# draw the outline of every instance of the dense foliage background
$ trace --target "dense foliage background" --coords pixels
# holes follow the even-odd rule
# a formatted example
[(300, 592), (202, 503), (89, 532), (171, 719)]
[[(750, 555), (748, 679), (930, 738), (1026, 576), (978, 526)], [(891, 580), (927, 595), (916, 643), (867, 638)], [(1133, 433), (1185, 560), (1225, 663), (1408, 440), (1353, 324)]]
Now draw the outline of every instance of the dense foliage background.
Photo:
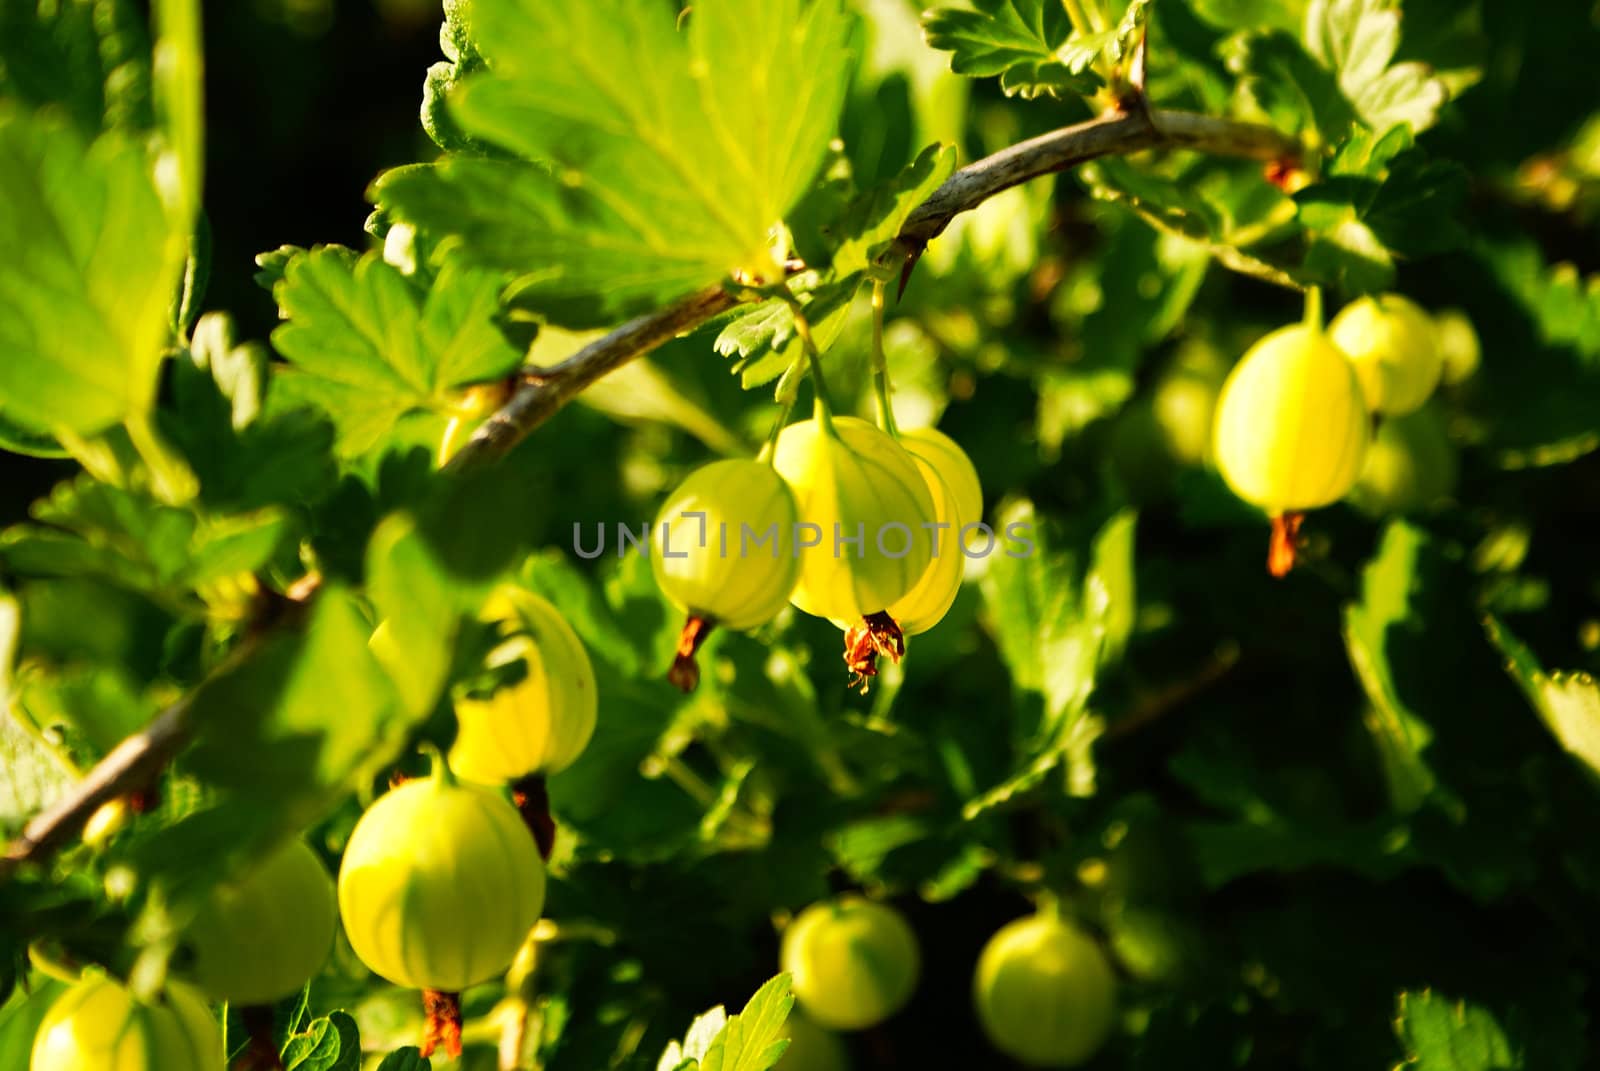
[[(860, 887), (903, 908), (922, 941), (924, 981), (904, 1013), (848, 1041), (857, 1067), (1001, 1067), (970, 1012), (971, 969), (986, 938), (1048, 891), (1106, 943), (1123, 978), (1121, 1026), (1092, 1067), (1580, 1069), (1597, 1050), (1600, 870), (1600, 572), (1593, 552), (1600, 460), (1600, 121), (1593, 84), (1600, 15), (1592, 3), (1160, 0), (1145, 6), (1152, 103), (1267, 123), (1307, 144), (1309, 185), (1289, 194), (1256, 162), (1161, 150), (1101, 161), (994, 196), (934, 241), (889, 312), (887, 343), (901, 424), (939, 424), (978, 464), (990, 520), (1035, 522), (1042, 553), (973, 570), (952, 614), (864, 697), (846, 690), (837, 628), (793, 612), (756, 636), (717, 635), (692, 698), (663, 682), (680, 623), (638, 557), (579, 560), (573, 526), (639, 524), (695, 465), (759, 447), (797, 342), (737, 309), (598, 383), (486, 474), (439, 478), (432, 455), (463, 385), (566, 354), (599, 330), (687, 290), (602, 307), (535, 287), (496, 307), (518, 251), (473, 247), (495, 224), (491, 208), (397, 192), (363, 228), (373, 176), (438, 154), (416, 116), (441, 12), (421, 0), (265, 0), (207, 6), (204, 224), (211, 268), (199, 309), (227, 311), (234, 325), (183, 317), (152, 416), (170, 464), (194, 475), (197, 494), (173, 497), (119, 420), (81, 427), (69, 459), (19, 415), (22, 378), (1, 379), (0, 464), (0, 695), (0, 828), (12, 834), (158, 711), (197, 687), (196, 741), (160, 780), (156, 805), (110, 842), (0, 877), (0, 1070), (20, 1069), (55, 984), (29, 965), (26, 947), (158, 980), (192, 902), (271, 841), (302, 829), (332, 867), (356, 818), (423, 738), (448, 743), (452, 635), (491, 581), (512, 574), (556, 601), (588, 646), (600, 676), (601, 721), (589, 751), (548, 785), (559, 834), (534, 999), (538, 1055), (550, 1068), (646, 1067), (710, 1005), (740, 1006), (777, 968), (778, 925), (829, 891)], [(1283, 581), (1264, 571), (1265, 525), (1201, 460), (1214, 387), (1252, 340), (1299, 315), (1306, 283), (1340, 301), (1385, 288), (1469, 317), (1482, 341), (1482, 368), (1434, 400), (1459, 454), (1460, 478), (1447, 504), (1406, 517), (1336, 506), (1310, 516), (1302, 565)], [(1070, 23), (1055, 0), (987, 0), (929, 18), (899, 0), (856, 0), (838, 145), (789, 218), (819, 302), (838, 300), (852, 199), (875, 188), (928, 192), (951, 164), (918, 153), (950, 144), (961, 163), (1096, 113), (1094, 66), (1069, 59)], [(79, 134), (160, 129), (141, 10), (107, 0), (0, 0), (0, 135), (37, 110)], [(411, 397), (327, 363), (373, 327), (379, 360), (420, 328), (428, 287), (477, 363)], [(417, 1040), (416, 997), (379, 983), (342, 946), (310, 991), (308, 1020), (347, 1009), (370, 1059)], [(378, 248), (395, 217), (421, 225), (403, 309), (363, 296), (361, 277), (334, 254), (255, 256), (285, 244)], [(870, 416), (865, 296), (820, 319), (833, 391)], [(36, 266), (26, 214), (0, 206), (0, 363)], [(364, 653), (368, 630), (385, 616), (414, 622), (419, 682), (390, 684)], [(468, 1068), (495, 1067), (503, 986), (468, 993)], [(20, 206), (31, 154), (0, 140), (0, 197)], [(446, 147), (508, 160), (519, 153), (441, 126), (433, 94), (428, 123)], [(314, 570), (323, 586), (308, 610), (280, 596)], [(106, 280), (129, 308), (160, 274)], [(618, 54), (619, 78), (649, 100), (651, 80)], [(732, 54), (718, 78), (748, 77)]]

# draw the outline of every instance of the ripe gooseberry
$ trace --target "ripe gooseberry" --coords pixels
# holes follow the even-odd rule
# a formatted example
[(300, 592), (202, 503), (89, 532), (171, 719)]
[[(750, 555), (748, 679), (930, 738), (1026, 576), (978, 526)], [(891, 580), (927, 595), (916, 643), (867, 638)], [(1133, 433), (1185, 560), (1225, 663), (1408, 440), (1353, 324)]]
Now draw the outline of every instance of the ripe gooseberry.
[(448, 757), (453, 772), (468, 780), (491, 786), (531, 775), (557, 773), (575, 761), (590, 741), (597, 721), (597, 688), (592, 664), (582, 642), (555, 606), (537, 594), (509, 584), (496, 590), (484, 607), (480, 618), (494, 625), (502, 639), (487, 657), (488, 694), (462, 694), (453, 701), (459, 730)]
[(974, 999), (982, 1028), (996, 1048), (1027, 1065), (1037, 1067), (1072, 1067), (1088, 1059), (1104, 1044), (1114, 1022), (1116, 1009), (1116, 979), (1102, 951), (1092, 939), (1050, 910), (1006, 924), (990, 939), (980, 956), (974, 978)]
[(1441, 379), (1442, 361), (1434, 326), (1427, 313), (1410, 300), (1395, 294), (1362, 297), (1343, 308), (1328, 327), (1329, 336), (1335, 345), (1348, 355), (1356, 370), (1369, 409), (1377, 413), (1398, 416), (1417, 410), (1433, 392)]
[[(923, 428), (898, 434), (898, 440), (919, 467), (935, 506), (932, 559), (913, 588), (887, 608), (886, 615), (906, 637), (928, 631), (946, 616), (958, 593), (965, 574), (966, 556), (963, 537), (965, 527), (982, 519), (982, 490), (977, 470), (959, 445), (937, 429)], [(853, 623), (836, 619), (835, 623), (846, 630), (846, 662), (863, 691), (877, 672), (878, 656), (884, 655), (897, 662), (904, 649), (898, 642), (880, 647), (880, 635), (869, 618)]]
[(923, 633), (939, 622), (952, 606), (964, 574), (965, 556), (961, 542), (963, 527), (981, 521), (983, 496), (979, 476), (973, 463), (955, 441), (933, 427), (902, 432), (899, 441), (919, 466), (935, 505), (935, 523), (949, 526), (938, 530), (933, 559), (922, 577), (908, 593), (890, 605), (888, 611), (907, 636)]
[(669, 679), (684, 691), (691, 691), (699, 680), (695, 654), (712, 628), (718, 625), (737, 630), (752, 629), (772, 619), (787, 604), (801, 567), (793, 548), (797, 510), (790, 487), (771, 465), (759, 460), (737, 459), (713, 462), (696, 470), (666, 499), (653, 528), (661, 541), (651, 559), (656, 581), (668, 598), (688, 615)]
[(502, 796), (485, 788), (458, 781), (435, 752), (432, 776), (406, 782), (377, 800), (357, 822), (345, 850), (338, 879), (338, 901), (346, 932), (355, 953), (367, 967), (395, 985), (422, 989), (430, 1018), (425, 1053), (442, 1040), (449, 1054), (459, 1054), (460, 1012), (456, 994), (507, 969), (543, 909), (546, 876), (535, 842), (515, 809)]
[(161, 1002), (142, 1003), (122, 984), (105, 976), (91, 975), (80, 980), (58, 998), (41, 1022), (32, 1047), (29, 1071), (223, 1071), (225, 1065), (221, 1032), (202, 995), (182, 982), (168, 981)]
[(1360, 478), (1348, 496), (1352, 504), (1370, 516), (1426, 511), (1451, 495), (1455, 487), (1459, 464), (1442, 415), (1432, 403), (1406, 416), (1384, 419), (1372, 439)]
[(914, 588), (932, 561), (932, 525), (936, 523), (934, 500), (914, 457), (889, 434), (858, 418), (820, 416), (785, 427), (777, 441), (773, 465), (794, 491), (799, 523), (816, 542), (796, 540), (802, 568), (790, 601), (804, 612), (837, 621), (865, 621), (874, 648), (895, 658), (903, 647), (903, 633), (886, 610)]
[(1213, 455), (1222, 477), (1239, 497), (1263, 509), (1274, 520), (1269, 570), (1282, 577), (1294, 564), (1294, 537), (1303, 511), (1335, 502), (1348, 492), (1359, 474), (1368, 443), (1370, 416), (1352, 365), (1317, 325), (1319, 298), (1308, 298), (1308, 322), (1277, 329), (1254, 344), (1230, 373), (1219, 396), (1215, 415)]
[(211, 999), (245, 1006), (270, 1004), (297, 991), (320, 970), (332, 947), (338, 918), (332, 878), (316, 855), (305, 843), (294, 839), (240, 879), (217, 887), (187, 930), (185, 940), (195, 954), (190, 978)]
[(789, 924), (782, 941), (782, 968), (793, 976), (793, 989), (797, 1002), (818, 1025), (835, 1030), (860, 1030), (881, 1022), (905, 1005), (915, 990), (920, 971), (920, 954), (914, 933), (901, 915), (893, 908), (852, 894), (810, 905)]

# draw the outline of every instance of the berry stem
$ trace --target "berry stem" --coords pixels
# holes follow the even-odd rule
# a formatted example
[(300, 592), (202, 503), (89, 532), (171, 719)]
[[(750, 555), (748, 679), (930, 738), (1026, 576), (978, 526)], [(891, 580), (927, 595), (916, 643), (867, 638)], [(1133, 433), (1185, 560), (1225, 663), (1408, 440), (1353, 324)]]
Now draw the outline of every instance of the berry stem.
[(447, 787), (453, 787), (458, 784), (455, 774), (450, 768), (446, 757), (436, 744), (430, 741), (424, 741), (418, 745), (418, 750), (429, 757), (431, 768), (431, 776), (441, 785)]
[[(758, 456), (758, 460), (764, 461), (770, 466), (775, 466), (776, 446), (782, 431), (788, 424), (797, 399), (797, 391), (791, 388), (785, 392), (785, 396), (780, 399), (778, 412), (768, 436)], [(792, 366), (789, 374), (796, 374), (796, 369)]]
[(1323, 303), (1322, 292), (1320, 286), (1311, 286), (1305, 293), (1305, 301), (1303, 323), (1307, 327), (1320, 332), (1324, 326)]
[(895, 421), (890, 396), (891, 392), (883, 339), (886, 283), (881, 280), (874, 280), (871, 300), (872, 312), (872, 328), (871, 351), (875, 389), (882, 427), (893, 437), (898, 438), (899, 434)]
[(785, 282), (778, 292), (791, 309), (796, 331), (809, 364), (815, 398), (814, 414), (827, 435), (833, 438), (839, 438), (832, 419), (833, 406), (823, 373), (820, 352), (814, 340), (808, 319), (798, 298)]

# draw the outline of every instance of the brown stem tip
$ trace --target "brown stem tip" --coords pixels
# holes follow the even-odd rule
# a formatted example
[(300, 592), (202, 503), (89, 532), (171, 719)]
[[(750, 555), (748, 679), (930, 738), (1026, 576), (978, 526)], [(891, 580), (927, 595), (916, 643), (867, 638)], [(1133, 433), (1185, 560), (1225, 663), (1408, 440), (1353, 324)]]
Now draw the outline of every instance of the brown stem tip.
[(546, 780), (543, 775), (535, 774), (517, 780), (511, 785), (513, 802), (533, 836), (542, 859), (548, 863), (553, 851), (557, 827), (551, 812)]
[(685, 693), (692, 692), (697, 686), (700, 675), (696, 659), (697, 652), (706, 640), (715, 626), (711, 619), (690, 613), (681, 631), (675, 658), (668, 672), (668, 680)]
[(1297, 560), (1298, 536), (1304, 517), (1303, 513), (1292, 512), (1274, 516), (1272, 520), (1272, 530), (1268, 558), (1268, 571), (1274, 578), (1282, 578), (1292, 570)]
[(240, 1071), (281, 1071), (282, 1066), (281, 1057), (275, 1041), (273, 1007), (269, 1005), (253, 1005), (239, 1008), (239, 1014), (250, 1042), (239, 1063)]
[(455, 1058), (460, 1056), (462, 1049), (462, 1013), (459, 993), (425, 989), (422, 994), (426, 1020), (424, 1037), (420, 1052), (423, 1057), (431, 1057), (441, 1046), (448, 1057)]
[(859, 687), (862, 694), (868, 693), (871, 679), (878, 675), (878, 657), (885, 657), (897, 665), (905, 653), (905, 637), (900, 627), (886, 611), (880, 611), (866, 615), (858, 624), (849, 627), (845, 635), (844, 661), (851, 674), (850, 687)]

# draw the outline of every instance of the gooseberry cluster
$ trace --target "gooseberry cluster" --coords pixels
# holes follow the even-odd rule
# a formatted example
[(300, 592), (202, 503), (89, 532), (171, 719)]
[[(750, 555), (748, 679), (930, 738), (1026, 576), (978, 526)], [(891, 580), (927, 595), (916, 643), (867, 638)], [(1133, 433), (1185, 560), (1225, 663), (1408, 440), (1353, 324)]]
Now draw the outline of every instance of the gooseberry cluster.
[(817, 406), (813, 418), (784, 426), (784, 415), (759, 458), (712, 462), (691, 474), (665, 501), (655, 523), (661, 546), (651, 558), (658, 584), (669, 599), (688, 615), (669, 679), (687, 692), (699, 682), (695, 656), (713, 626), (749, 630), (772, 620), (787, 602), (806, 613), (828, 619), (845, 631), (845, 660), (853, 681), (865, 690), (882, 656), (897, 662), (905, 652), (905, 637), (933, 628), (952, 606), (966, 570), (961, 532), (982, 517), (982, 491), (976, 468), (957, 443), (933, 428), (900, 432), (894, 421), (881, 358), (881, 293), (875, 298), (875, 360), (879, 363), (880, 425), (831, 411), (815, 350), (810, 351)]
[[(973, 997), (979, 1021), (995, 1048), (1029, 1067), (1072, 1068), (1088, 1059), (1103, 1046), (1116, 1019), (1116, 977), (1098, 942), (1062, 916), (1053, 902), (1033, 916), (1011, 922), (994, 934), (981, 952), (973, 975)], [(823, 1063), (822, 1056), (840, 1051), (827, 1031), (861, 1031), (877, 1025), (903, 1009), (917, 989), (921, 957), (916, 937), (907, 920), (894, 908), (850, 893), (810, 905), (789, 922), (781, 943), (782, 968), (791, 974), (799, 1012), (791, 1021), (792, 1036), (804, 1057), (795, 1066), (841, 1067), (837, 1058)]]
[(551, 603), (520, 587), (506, 586), (491, 594), (480, 617), (494, 641), (478, 676), (454, 696), (459, 733), (447, 759), (434, 749), (432, 775), (398, 784), (361, 815), (345, 847), (336, 885), (312, 848), (297, 840), (279, 848), (240, 877), (216, 888), (184, 932), (177, 973), (157, 1000), (143, 1002), (119, 982), (98, 974), (82, 976), (53, 1006), (34, 1042), (31, 1071), (222, 1071), (222, 1044), (206, 1000), (265, 1008), (297, 991), (323, 967), (341, 918), (352, 949), (368, 968), (394, 984), (423, 990), (428, 1019), (425, 1054), (441, 1044), (452, 1056), (460, 1051), (459, 991), (505, 972), (519, 954), (544, 907), (545, 871), (537, 833), (506, 797), (505, 788), (567, 767), (583, 752), (595, 727), (597, 707), (594, 671), (581, 641)]
[(1445, 375), (1449, 342), (1451, 376), (1458, 382), (1476, 365), (1476, 342), (1462, 339), (1463, 321), (1453, 314), (1437, 323), (1407, 298), (1392, 294), (1364, 297), (1345, 307), (1325, 330), (1321, 322), (1320, 292), (1309, 292), (1305, 322), (1277, 329), (1254, 344), (1230, 373), (1217, 400), (1212, 447), (1217, 468), (1234, 493), (1265, 511), (1274, 523), (1268, 569), (1278, 577), (1294, 565), (1297, 533), (1305, 512), (1348, 497), (1374, 513), (1421, 508), (1448, 494), (1454, 482), (1455, 458), (1442, 422), (1425, 406)]

